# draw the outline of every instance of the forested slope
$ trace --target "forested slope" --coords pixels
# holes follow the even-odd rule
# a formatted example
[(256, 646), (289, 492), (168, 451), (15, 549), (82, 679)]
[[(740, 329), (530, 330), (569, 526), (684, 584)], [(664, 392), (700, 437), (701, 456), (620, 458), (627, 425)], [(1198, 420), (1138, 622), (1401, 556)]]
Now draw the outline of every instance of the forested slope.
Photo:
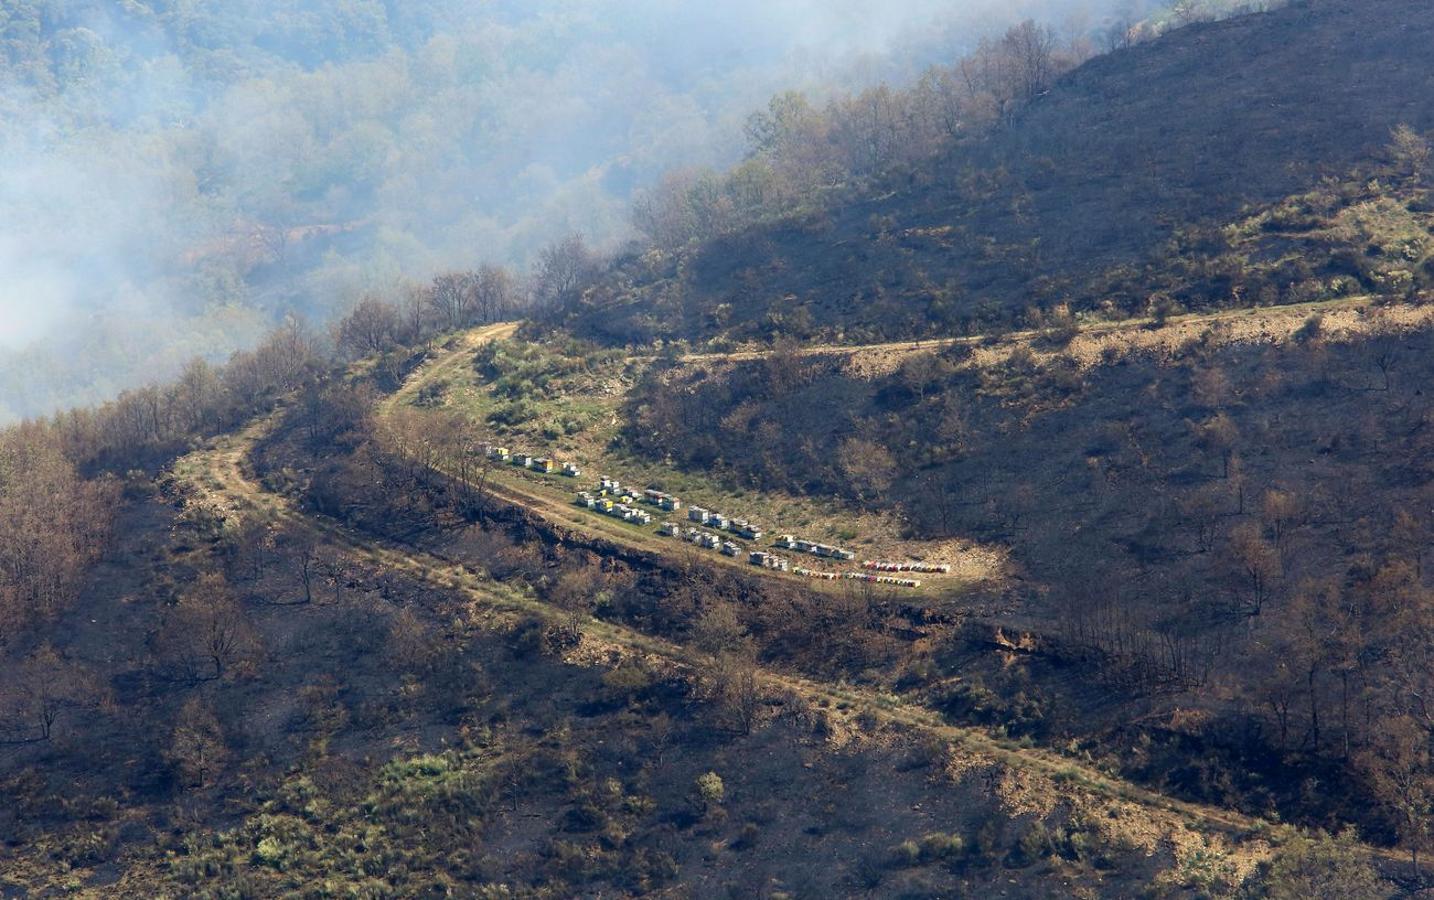
[[(895, 337), (936, 334), (1021, 320), (1028, 307), (1092, 309), (1113, 297), (1128, 313), (1142, 309), (1150, 296), (1137, 283), (1144, 267), (1168, 268), (1218, 256), (1228, 248), (1223, 227), (1256, 209), (1383, 159), (1396, 125), (1423, 132), (1434, 125), (1434, 112), (1423, 101), (1434, 78), (1426, 48), (1434, 36), (1434, 14), (1424, 5), (1395, 0), (1360, 3), (1324, 0), (1172, 31), (1154, 41), (1094, 57), (1024, 103), (1007, 102), (984, 57), (956, 67), (955, 76), (988, 79), (955, 108), (973, 122), (995, 102), (1005, 112), (986, 128), (964, 127), (934, 156), (911, 159), (907, 149), (922, 142), (920, 127), (894, 124), (885, 162), (862, 180), (815, 195), (788, 214), (630, 260), (569, 314), (575, 329), (620, 344), (660, 337)], [(1236, 270), (1196, 286), (1179, 299), (1187, 305), (1242, 305), (1252, 295)], [(917, 124), (946, 95), (939, 90), (887, 99)], [(1020, 71), (1021, 49), (998, 65)], [(757, 144), (754, 162), (773, 155)]]
[[(1026, 22), (902, 92), (882, 87), (822, 104), (786, 93), (750, 121), (754, 154), (730, 172), (676, 172), (636, 204), (643, 247), (611, 265), (574, 237), (544, 250), (533, 291), (491, 264), (360, 300), (328, 336), (292, 319), (249, 353), (51, 420), (0, 430), (0, 829), (0, 893), (19, 896), (896, 896), (1384, 897), (1428, 889), (1434, 817), (1434, 583), (1426, 551), (1434, 532), (1434, 416), (1425, 385), (1434, 375), (1434, 186), (1424, 97), (1433, 14), (1409, 2), (1331, 0), (1135, 40), (1128, 28), (1099, 59)], [(686, 500), (803, 531), (835, 521), (851, 547), (931, 563), (928, 547), (966, 547), (999, 563), (921, 595), (847, 578), (820, 589), (655, 537), (544, 515), (543, 494), (506, 489), (478, 449), (490, 442), (634, 479), (673, 476)], [(310, 19), (298, 0), (278, 19), (232, 34), (339, 89), (330, 59), (423, 40), (385, 28), (396, 5), (343, 3), (338, 19)], [(219, 66), (224, 42), (167, 6), (162, 32)], [(338, 219), (363, 211), (361, 190), (305, 196)], [(816, 343), (902, 338), (859, 350)], [(346, 51), (313, 43), (329, 32), (353, 41)], [(552, 478), (566, 510), (578, 483)], [(476, 213), (455, 193), (440, 210)], [(273, 253), (317, 252), (281, 238)], [(329, 171), (311, 185), (358, 184)]]
[(628, 234), (627, 205), (634, 191), (673, 167), (726, 166), (740, 157), (742, 118), (776, 90), (803, 86), (823, 96), (887, 79), (900, 84), (987, 32), (1027, 14), (1056, 21), (1067, 8), (1114, 5), (1115, 0), (1024, 0), (1019, 4), (897, 0), (876, 10), (865, 4), (738, 0), (715, 7), (662, 0), (521, 3), (450, 0), (250, 0), (216, 3), (17, 0), (0, 5), (0, 218), (27, 224), (0, 237), (0, 422), (106, 399), (149, 378), (174, 375), (196, 354), (215, 363), (293, 313), (317, 322), (340, 316), (365, 292), (400, 298), (409, 280), (487, 263), (525, 270), (547, 243), (580, 231), (592, 247), (614, 247)]

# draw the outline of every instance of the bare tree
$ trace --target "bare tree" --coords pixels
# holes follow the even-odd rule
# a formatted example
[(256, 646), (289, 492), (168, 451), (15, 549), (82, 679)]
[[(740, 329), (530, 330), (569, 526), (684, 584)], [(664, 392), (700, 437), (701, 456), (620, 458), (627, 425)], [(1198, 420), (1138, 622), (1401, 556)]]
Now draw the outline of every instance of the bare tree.
[(186, 429), (197, 432), (202, 432), (217, 425), (215, 413), (222, 399), (223, 387), (219, 375), (211, 365), (201, 358), (196, 358), (187, 365), (174, 389), (175, 400), (183, 412)]
[(1101, 33), (1101, 48), (1109, 54), (1132, 46), (1135, 41), (1136, 23), (1128, 12), (1118, 15)]
[(1423, 556), (1429, 541), (1428, 528), (1418, 517), (1403, 509), (1399, 509), (1395, 512), (1390, 534), (1398, 551), (1402, 553), (1414, 568), (1417, 580), (1422, 583), (1424, 574), (1423, 565)]
[(298, 581), (302, 590), (304, 605), (313, 603), (313, 589), (315, 580), (318, 575), (319, 549), (317, 541), (310, 532), (305, 531), (298, 534), (294, 541), (294, 564)]
[(1408, 717), (1396, 717), (1383, 722), (1370, 749), (1360, 758), (1360, 766), (1372, 782), (1376, 796), (1395, 816), (1401, 841), (1409, 851), (1414, 878), (1422, 878), (1418, 854), (1430, 844), (1434, 826), (1434, 778), (1431, 774), (1430, 733)]
[(1204, 19), (1207, 15), (1200, 0), (1175, 0), (1171, 7), (1171, 14), (1175, 22), (1182, 27)]
[(332, 591), (332, 603), (337, 604), (342, 601), (344, 586), (352, 571), (350, 564), (343, 554), (337, 550), (327, 547), (320, 552), (315, 563), (315, 568), (320, 577), (328, 583)]
[(1020, 100), (1027, 103), (1047, 92), (1056, 75), (1055, 54), (1057, 43), (1056, 35), (1050, 27), (1039, 25), (1030, 19), (1008, 29), (1002, 41), (1002, 47), (1010, 61), (1010, 75), (1013, 81), (1015, 95)]
[(478, 303), (478, 274), (471, 272), (448, 272), (435, 277), (425, 293), (427, 302), (441, 326), (450, 330), (457, 329), (470, 324)]
[(208, 785), (212, 773), (223, 766), (228, 756), (222, 729), (209, 704), (196, 695), (185, 702), (163, 755), (172, 766), (182, 787), (202, 788)]
[(0, 684), (0, 743), (30, 743), (47, 741), (52, 738), (55, 726), (66, 711), (93, 707), (101, 699), (101, 692), (93, 677), (84, 668), (60, 655), (52, 646), (45, 644), (38, 648), (16, 666)]
[(403, 607), (395, 614), (390, 623), (385, 646), (386, 655), (398, 671), (414, 674), (427, 670), (436, 658), (438, 649), (429, 626), (408, 607)]
[(758, 720), (763, 702), (763, 697), (754, 661), (750, 657), (729, 655), (720, 660), (717, 687), (722, 709), (737, 731), (744, 735), (751, 734)]
[(867, 90), (843, 104), (838, 117), (837, 135), (844, 149), (849, 169), (857, 174), (877, 174), (887, 169), (895, 156), (902, 137), (901, 122), (903, 115), (900, 96), (887, 86), (881, 85)]
[(873, 501), (890, 488), (897, 471), (897, 464), (891, 453), (878, 442), (858, 437), (852, 437), (845, 440), (838, 450), (837, 457), (838, 464), (859, 497), (866, 501)]
[(731, 603), (715, 601), (709, 603), (693, 627), (692, 636), (694, 646), (703, 652), (716, 657), (726, 654), (748, 655), (752, 652), (751, 642), (746, 629), (739, 620)]
[(930, 147), (938, 140), (950, 140), (959, 136), (964, 129), (970, 111), (963, 101), (962, 79), (956, 70), (940, 67), (934, 67), (925, 72), (913, 92), (913, 113), (926, 135), (925, 143)]
[(1282, 561), (1285, 559), (1289, 534), (1302, 513), (1300, 501), (1292, 492), (1276, 489), (1271, 489), (1266, 491), (1261, 500), (1261, 519), (1272, 538)]
[(219, 573), (206, 573), (198, 578), (193, 587), (182, 596), (175, 608), (169, 611), (155, 640), (157, 656), (173, 677), (194, 683), (221, 679), (242, 672), (258, 659), (260, 648), (259, 640), (232, 590)]
[(513, 313), (519, 305), (518, 291), (513, 276), (503, 267), (484, 264), (478, 271), (475, 289), (478, 315), (483, 322), (496, 322)]
[(563, 574), (549, 590), (548, 598), (562, 613), (562, 629), (567, 639), (575, 643), (581, 640), (583, 624), (590, 615), (602, 590), (602, 577), (597, 566), (586, 566)]
[(393, 347), (399, 330), (399, 315), (395, 308), (373, 296), (366, 296), (338, 323), (336, 341), (340, 348), (355, 357), (381, 353)]
[(85, 480), (66, 456), (58, 434), (40, 423), (29, 423), (0, 431), (0, 644), (21, 628), (60, 613), (77, 599), (87, 567), (108, 544), (119, 494), (112, 479)]
[(1244, 611), (1250, 615), (1259, 615), (1270, 596), (1275, 581), (1281, 573), (1278, 551), (1263, 535), (1260, 528), (1252, 523), (1244, 523), (1233, 529), (1230, 538), (1230, 559), (1239, 588), (1237, 592), (1243, 599)]
[(428, 340), (433, 336), (430, 326), (431, 319), (429, 315), (430, 306), (426, 292), (420, 285), (410, 285), (405, 289), (401, 309), (400, 319), (404, 342), (412, 346)]
[(634, 200), (631, 213), (634, 226), (645, 235), (656, 247), (669, 250), (681, 247), (700, 235), (692, 206), (692, 192), (697, 176), (693, 170), (681, 169), (666, 173), (656, 186), (640, 192)]
[(536, 274), (536, 299), (546, 307), (557, 307), (574, 301), (596, 269), (596, 260), (580, 235), (573, 234), (561, 240), (551, 243), (541, 251)]
[(1392, 130), (1389, 152), (1394, 162), (1397, 173), (1416, 182), (1421, 181), (1427, 171), (1434, 152), (1427, 138), (1417, 132), (1407, 124), (1400, 124)]
[(1194, 428), (1197, 446), (1218, 457), (1221, 462), (1221, 478), (1229, 479), (1231, 472), (1231, 464), (1235, 449), (1239, 439), (1239, 431), (1232, 418), (1226, 413), (1222, 411)]

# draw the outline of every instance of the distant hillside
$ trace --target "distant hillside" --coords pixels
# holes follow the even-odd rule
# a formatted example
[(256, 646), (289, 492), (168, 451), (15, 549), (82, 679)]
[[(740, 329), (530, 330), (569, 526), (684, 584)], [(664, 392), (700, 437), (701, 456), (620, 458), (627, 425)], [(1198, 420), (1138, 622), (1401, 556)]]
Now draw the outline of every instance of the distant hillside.
[[(1331, 0), (1177, 30), (1156, 41), (1096, 58), (1067, 75), (1009, 126), (872, 191), (834, 203), (828, 210), (747, 230), (674, 254), (632, 259), (570, 315), (573, 326), (589, 335), (622, 343), (659, 337), (901, 337), (971, 328), (1019, 318), (1029, 306), (1093, 306), (1104, 296), (1112, 270), (1183, 255), (1219, 253), (1220, 233), (1208, 229), (1383, 157), (1392, 127), (1405, 122), (1420, 132), (1434, 127), (1434, 108), (1424, 102), (1434, 81), (1434, 9), (1404, 0)], [(1229, 302), (1231, 297), (1188, 297), (1207, 306)]]
[(894, 0), (877, 8), (854, 0), (731, 0), (718, 6), (662, 0), (233, 0), (221, 3), (154, 0), (6, 0), (0, 4), (0, 222), (24, 225), (0, 229), (0, 423), (103, 400), (154, 379), (175, 377), (195, 355), (216, 364), (292, 314), (319, 325), (344, 314), (361, 294), (402, 298), (408, 282), (491, 263), (528, 269), (548, 245), (578, 231), (595, 247), (619, 246), (628, 233), (632, 195), (674, 167), (727, 166), (741, 159), (745, 116), (777, 90), (807, 89), (817, 96), (916, 79), (926, 66), (1026, 17), (1060, 23), (1077, 7), (1090, 15), (1074, 32), (1094, 41), (1114, 8), (1152, 15), (1164, 0)]

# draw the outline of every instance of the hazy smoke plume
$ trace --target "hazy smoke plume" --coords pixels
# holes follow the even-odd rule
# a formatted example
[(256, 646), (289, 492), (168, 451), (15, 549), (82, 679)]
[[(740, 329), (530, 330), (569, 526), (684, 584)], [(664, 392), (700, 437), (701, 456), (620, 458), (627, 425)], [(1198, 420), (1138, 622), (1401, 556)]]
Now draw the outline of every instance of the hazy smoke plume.
[(366, 290), (383, 291), (441, 268), (495, 262), (524, 266), (543, 243), (573, 229), (609, 246), (627, 235), (626, 205), (633, 192), (673, 166), (725, 165), (741, 158), (743, 120), (775, 91), (798, 87), (819, 96), (881, 80), (901, 81), (957, 56), (981, 37), (1030, 16), (1081, 35), (1117, 11), (1144, 12), (1128, 0), (898, 0), (877, 4), (856, 0), (489, 0), (209, 0), (179, 5), (148, 0), (11, 0), (0, 25), (0, 420), (107, 397), (125, 386), (165, 376), (194, 354), (221, 358), (291, 312), (322, 320)]

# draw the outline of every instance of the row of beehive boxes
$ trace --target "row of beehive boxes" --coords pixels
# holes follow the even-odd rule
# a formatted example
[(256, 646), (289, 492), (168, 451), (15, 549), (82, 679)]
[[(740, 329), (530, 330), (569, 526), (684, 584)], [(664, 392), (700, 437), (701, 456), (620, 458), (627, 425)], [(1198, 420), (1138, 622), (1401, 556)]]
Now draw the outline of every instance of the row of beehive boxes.
[(624, 487), (620, 481), (606, 476), (601, 476), (596, 489), (598, 496), (619, 496), (624, 503), (643, 502), (667, 511), (677, 511), (683, 507), (679, 499), (663, 492), (651, 488), (640, 491), (630, 487)]
[(820, 557), (846, 561), (855, 560), (855, 554), (851, 551), (836, 547), (800, 539), (792, 535), (780, 535), (775, 543), (780, 547)]
[(907, 572), (931, 574), (950, 574), (951, 566), (947, 564), (932, 564), (916, 562), (894, 562), (866, 561), (862, 565), (865, 569), (883, 572)]
[(805, 577), (827, 581), (854, 580), (866, 583), (874, 583), (911, 588), (917, 588), (921, 587), (921, 581), (914, 579), (902, 578), (858, 572), (848, 572), (840, 573), (809, 569), (802, 567), (797, 567), (791, 570), (796, 574)]
[(595, 496), (589, 492), (579, 492), (575, 501), (576, 505), (637, 525), (649, 525), (653, 520), (651, 514), (622, 502), (615, 501), (611, 498)]
[[(689, 527), (685, 531), (675, 522), (663, 522), (659, 529), (660, 533), (667, 536), (679, 537), (689, 542), (708, 549), (715, 549), (730, 557), (740, 557), (742, 550), (738, 545), (716, 534)], [(776, 571), (786, 572), (792, 570), (789, 560), (776, 555), (760, 551), (753, 551), (748, 554), (748, 561), (751, 565)]]
[[(585, 491), (578, 494), (577, 504), (637, 524), (649, 524), (652, 516), (629, 505), (639, 500), (669, 511), (681, 510), (683, 504), (678, 498), (653, 488), (644, 489), (639, 495), (634, 489), (625, 488), (619, 480), (601, 476), (596, 494)], [(907, 587), (920, 587), (920, 580), (894, 578), (854, 572), (834, 573), (792, 567), (789, 561), (777, 555), (756, 551), (749, 553), (748, 562), (754, 566), (828, 580), (848, 579)], [(682, 538), (690, 543), (734, 557), (740, 556), (742, 548), (716, 534), (690, 527), (684, 531), (676, 522), (666, 521), (659, 526), (660, 535)], [(689, 521), (729, 531), (749, 540), (759, 540), (762, 531), (746, 520), (733, 519), (700, 507), (691, 507), (688, 513)], [(776, 542), (779, 546), (820, 557), (845, 561), (855, 560), (855, 553), (841, 548), (800, 539), (792, 535), (781, 535)], [(915, 563), (885, 563), (867, 561), (863, 567), (880, 571), (949, 573), (950, 566)]]
[(678, 537), (688, 542), (707, 549), (718, 550), (724, 554), (733, 557), (739, 556), (742, 551), (738, 545), (714, 533), (690, 527), (684, 531), (676, 522), (663, 522), (659, 528), (659, 533), (665, 536)]
[(569, 462), (560, 462), (550, 458), (540, 457), (522, 453), (514, 454), (508, 448), (487, 444), (478, 447), (478, 452), (492, 460), (509, 463), (515, 466), (547, 474), (561, 474), (568, 477), (578, 478), (583, 472), (576, 464)]
[[(681, 511), (683, 504), (679, 498), (654, 488), (646, 488), (639, 493), (635, 488), (624, 487), (620, 481), (603, 475), (598, 482), (598, 496), (617, 496), (624, 502), (634, 502), (639, 500), (669, 512)], [(760, 528), (743, 519), (732, 519), (722, 514), (693, 506), (688, 511), (688, 521), (733, 533), (747, 540), (759, 540), (763, 534)]]
[(691, 507), (688, 513), (688, 520), (736, 534), (747, 540), (759, 540), (763, 534), (762, 530), (745, 519), (732, 519), (720, 513), (713, 512), (699, 507)]

